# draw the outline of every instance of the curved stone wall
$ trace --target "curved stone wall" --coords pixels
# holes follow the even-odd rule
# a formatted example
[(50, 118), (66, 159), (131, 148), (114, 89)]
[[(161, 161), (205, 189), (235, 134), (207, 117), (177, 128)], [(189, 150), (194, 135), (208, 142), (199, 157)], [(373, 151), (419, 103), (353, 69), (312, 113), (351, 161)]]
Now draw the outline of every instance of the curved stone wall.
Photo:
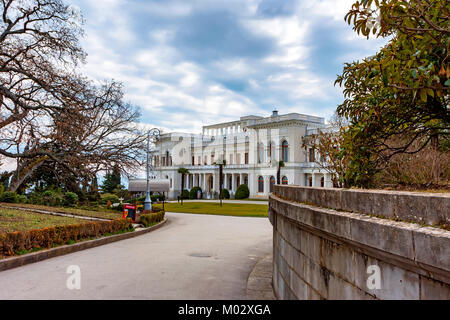
[[(450, 299), (450, 231), (447, 231), (450, 211), (450, 194), (423, 194), (404, 192), (343, 190), (289, 186), (275, 186), (274, 192), (271, 196), (269, 212), (274, 231), (274, 266), (273, 283), (278, 299)], [(437, 225), (444, 228), (429, 227), (424, 225)]]

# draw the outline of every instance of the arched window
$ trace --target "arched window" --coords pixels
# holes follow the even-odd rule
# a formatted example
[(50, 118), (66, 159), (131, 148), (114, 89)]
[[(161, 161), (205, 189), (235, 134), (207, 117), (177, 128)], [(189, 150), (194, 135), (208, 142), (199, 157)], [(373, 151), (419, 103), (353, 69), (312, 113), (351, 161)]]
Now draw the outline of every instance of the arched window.
[(282, 181), (282, 185), (288, 185), (288, 178), (285, 176), (283, 176)]
[(261, 176), (259, 176), (258, 181), (258, 191), (259, 193), (263, 193), (264, 191), (264, 178)]
[(272, 176), (271, 175), (270, 182), (270, 192), (272, 193), (274, 192), (275, 178)]
[(282, 144), (282, 161), (286, 163), (289, 162), (289, 146), (287, 141), (285, 139)]

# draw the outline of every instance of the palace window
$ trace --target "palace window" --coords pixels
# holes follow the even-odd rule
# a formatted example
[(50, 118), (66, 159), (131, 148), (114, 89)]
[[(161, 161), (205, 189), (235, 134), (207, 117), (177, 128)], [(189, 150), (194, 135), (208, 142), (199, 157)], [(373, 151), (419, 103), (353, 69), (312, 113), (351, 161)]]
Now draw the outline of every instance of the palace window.
[(196, 157), (192, 156), (192, 166), (196, 165), (195, 164), (195, 158)]
[(233, 154), (230, 154), (229, 157), (229, 164), (232, 165), (233, 163)]
[(283, 176), (282, 181), (282, 185), (288, 185), (288, 178), (285, 176)]
[(258, 191), (259, 193), (263, 193), (264, 191), (264, 178), (261, 176), (259, 176), (258, 181)]
[(309, 162), (315, 162), (315, 150), (314, 148), (310, 148), (309, 151)]
[(282, 161), (286, 163), (289, 162), (289, 146), (287, 141), (285, 139), (282, 144)]
[(260, 143), (258, 146), (258, 163), (263, 163), (264, 161), (264, 144)]
[(248, 175), (244, 176), (244, 184), (248, 186), (248, 176), (246, 176)]
[(205, 154), (204, 159), (204, 165), (207, 165), (207, 157)]
[(249, 152), (245, 153), (245, 163), (246, 165), (249, 164), (249, 153), (247, 153)]
[(241, 157), (239, 153), (237, 154), (236, 155), (236, 164), (239, 165), (240, 165), (241, 161)]
[(275, 178), (272, 176), (271, 175), (270, 182), (270, 192), (273, 193), (274, 189), (275, 182)]
[(201, 166), (201, 156), (198, 156), (198, 166)]

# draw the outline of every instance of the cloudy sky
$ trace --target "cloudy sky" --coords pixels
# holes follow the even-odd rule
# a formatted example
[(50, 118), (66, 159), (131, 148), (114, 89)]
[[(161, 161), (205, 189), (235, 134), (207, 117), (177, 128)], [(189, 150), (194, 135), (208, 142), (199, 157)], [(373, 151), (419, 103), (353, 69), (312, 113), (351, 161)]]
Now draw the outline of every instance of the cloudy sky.
[(336, 75), (341, 72), (344, 63), (371, 55), (383, 45), (383, 40), (368, 40), (357, 36), (344, 21), (344, 17), (354, 0), (128, 0), (67, 0), (72, 4), (79, 7), (85, 19), (83, 46), (88, 54), (87, 64), (83, 67), (85, 74), (97, 80), (114, 79), (123, 82), (127, 100), (141, 108), (142, 122), (168, 130), (194, 132), (200, 132), (202, 125), (234, 120), (241, 116), (251, 114), (268, 116), (275, 107), (282, 113), (297, 112), (328, 118), (342, 99), (341, 89), (333, 87)]

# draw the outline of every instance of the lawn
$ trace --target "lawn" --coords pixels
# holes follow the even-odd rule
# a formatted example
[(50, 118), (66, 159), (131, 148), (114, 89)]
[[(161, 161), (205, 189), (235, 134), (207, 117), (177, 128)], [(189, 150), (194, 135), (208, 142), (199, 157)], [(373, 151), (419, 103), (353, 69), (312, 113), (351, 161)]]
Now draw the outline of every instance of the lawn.
[(105, 209), (99, 210), (89, 210), (76, 208), (58, 207), (54, 207), (41, 205), (25, 204), (0, 203), (2, 206), (34, 209), (67, 214), (77, 215), (87, 217), (101, 218), (108, 219), (116, 219), (122, 217), (122, 213), (118, 211), (109, 210)]
[[(221, 208), (219, 203), (199, 202), (186, 202), (182, 205), (177, 203), (165, 203), (165, 211), (168, 212), (193, 213), (198, 214), (223, 215), (233, 216), (256, 217), (268, 217), (268, 205), (254, 204), (223, 203), (223, 205)], [(162, 208), (162, 204), (155, 204), (154, 207)]]
[(0, 208), (0, 233), (5, 233), (10, 232), (31, 230), (36, 229), (40, 229), (48, 227), (63, 225), (74, 224), (78, 224), (86, 221), (85, 220), (67, 217), (54, 216), (50, 215), (28, 212), (17, 210)]

